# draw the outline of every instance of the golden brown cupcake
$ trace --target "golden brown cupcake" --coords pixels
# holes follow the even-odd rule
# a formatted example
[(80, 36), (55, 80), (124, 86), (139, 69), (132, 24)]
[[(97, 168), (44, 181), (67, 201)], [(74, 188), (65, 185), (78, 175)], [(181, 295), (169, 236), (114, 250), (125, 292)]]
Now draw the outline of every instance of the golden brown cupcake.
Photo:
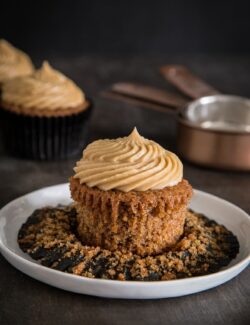
[(61, 73), (50, 66), (48, 62), (44, 62), (41, 68), (35, 71), (30, 75), (14, 78), (4, 83), (2, 89), (1, 107), (5, 111), (8, 122), (8, 127), (5, 136), (7, 147), (12, 154), (26, 158), (41, 159), (52, 159), (65, 158), (77, 152), (83, 145), (84, 134), (86, 129), (86, 122), (89, 116), (91, 104), (82, 91), (76, 84)]
[(0, 84), (7, 80), (15, 77), (28, 75), (32, 73), (34, 69), (32, 62), (28, 55), (13, 46), (5, 40), (4, 39), (0, 39)]
[(78, 232), (83, 242), (89, 245), (98, 246), (114, 251), (118, 249), (124, 252), (132, 252), (143, 256), (160, 253), (176, 243), (182, 234), (187, 206), (192, 194), (192, 189), (188, 182), (183, 179), (183, 165), (176, 155), (168, 151), (153, 141), (144, 138), (135, 130), (127, 137), (110, 140), (106, 139), (93, 142), (84, 150), (82, 158), (75, 167), (75, 175), (71, 178), (70, 183), (72, 198), (76, 201), (78, 228)]

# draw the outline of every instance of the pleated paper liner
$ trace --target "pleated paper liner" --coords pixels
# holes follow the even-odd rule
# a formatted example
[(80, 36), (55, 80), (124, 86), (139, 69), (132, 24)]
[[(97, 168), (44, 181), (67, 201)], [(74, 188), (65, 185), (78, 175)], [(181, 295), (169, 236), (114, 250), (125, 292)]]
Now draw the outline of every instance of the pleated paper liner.
[(53, 160), (64, 159), (73, 156), (82, 150), (85, 144), (88, 130), (88, 123), (93, 107), (92, 102), (91, 101), (89, 107), (85, 110), (79, 113), (66, 116), (50, 117), (37, 117), (18, 114), (10, 111), (4, 110), (4, 118), (5, 124), (3, 128), (3, 141), (5, 149), (10, 155), (17, 157), (38, 160)]

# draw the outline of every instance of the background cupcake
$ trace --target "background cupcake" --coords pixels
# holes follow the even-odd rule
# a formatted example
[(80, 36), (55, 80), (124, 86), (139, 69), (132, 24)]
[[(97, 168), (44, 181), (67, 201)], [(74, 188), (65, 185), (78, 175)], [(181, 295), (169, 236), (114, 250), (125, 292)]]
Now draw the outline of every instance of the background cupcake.
[(4, 136), (7, 150), (13, 155), (26, 158), (41, 159), (52, 159), (65, 158), (76, 153), (82, 145), (86, 130), (86, 122), (89, 116), (91, 109), (91, 105), (90, 101), (86, 99), (84, 94), (76, 84), (61, 73), (50, 66), (48, 62), (44, 62), (41, 68), (35, 71), (30, 75), (15, 78), (4, 83), (2, 87), (2, 93), (1, 106), (5, 113), (7, 121)]
[(28, 75), (32, 73), (34, 69), (32, 62), (28, 55), (13, 46), (5, 40), (4, 39), (0, 39), (0, 85), (5, 81), (7, 80), (15, 77)]
[(76, 202), (78, 227), (78, 231), (83, 243), (92, 246), (100, 246), (112, 251), (119, 250), (123, 252), (132, 252), (143, 256), (145, 255), (158, 254), (175, 244), (183, 233), (187, 207), (192, 195), (192, 188), (188, 182), (183, 179), (183, 167), (181, 162), (175, 154), (166, 150), (155, 142), (144, 138), (135, 129), (130, 135), (124, 138), (99, 140), (92, 143), (84, 150), (82, 159), (78, 162), (75, 168), (76, 174), (70, 179), (72, 197)]

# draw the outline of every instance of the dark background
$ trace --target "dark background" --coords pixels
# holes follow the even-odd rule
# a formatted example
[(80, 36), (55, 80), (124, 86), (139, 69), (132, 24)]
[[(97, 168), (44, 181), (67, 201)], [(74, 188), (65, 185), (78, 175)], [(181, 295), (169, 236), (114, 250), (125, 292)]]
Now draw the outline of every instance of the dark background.
[(54, 54), (63, 56), (85, 54), (122, 54), (181, 53), (243, 53), (250, 52), (250, 44), (249, 40), (250, 32), (250, 1), (208, 0), (159, 0), (149, 1), (145, 0), (125, 1), (112, 0), (54, 1), (14, 1), (10, 0), (1, 4), (0, 25), (0, 37), (5, 38), (17, 46), (36, 56), (48, 56)]

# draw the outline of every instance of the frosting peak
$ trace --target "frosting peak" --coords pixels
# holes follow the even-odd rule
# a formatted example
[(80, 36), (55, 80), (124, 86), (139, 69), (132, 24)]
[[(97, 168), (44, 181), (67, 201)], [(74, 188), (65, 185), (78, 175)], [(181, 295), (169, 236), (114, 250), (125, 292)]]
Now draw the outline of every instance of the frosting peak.
[(0, 51), (1, 55), (0, 58), (0, 62), (5, 61), (12, 61), (12, 63), (15, 59), (16, 49), (9, 43), (5, 40), (4, 39), (0, 39)]
[(139, 133), (136, 127), (135, 126), (133, 130), (127, 138), (128, 141), (139, 143), (144, 143), (144, 139)]
[(36, 70), (34, 73), (34, 78), (43, 82), (47, 82), (60, 83), (66, 82), (66, 78), (63, 74), (56, 70), (52, 68), (48, 61), (44, 61), (40, 69)]
[(139, 191), (154, 190), (162, 189), (168, 186), (173, 186), (177, 184), (182, 180), (183, 174), (183, 167), (181, 162), (175, 154), (166, 150), (154, 141), (146, 139), (139, 134), (135, 127), (132, 132), (128, 137), (113, 139), (98, 140), (87, 146), (83, 153), (82, 159), (79, 161), (74, 169), (76, 173), (74, 177), (79, 179), (80, 183), (84, 183), (91, 187), (97, 187), (103, 190), (108, 190), (117, 189), (126, 192), (133, 190)]
[(29, 57), (25, 53), (18, 49), (13, 46), (5, 40), (4, 39), (0, 39), (0, 81), (2, 81), (19, 76), (27, 75), (32, 73), (33, 71), (33, 65)]
[(5, 83), (2, 90), (2, 99), (4, 103), (25, 108), (32, 108), (38, 110), (48, 109), (49, 110), (66, 109), (79, 106), (83, 104), (85, 100), (85, 95), (76, 84), (61, 73), (51, 67), (47, 61), (45, 61), (40, 69), (36, 70), (32, 75), (13, 79)]

